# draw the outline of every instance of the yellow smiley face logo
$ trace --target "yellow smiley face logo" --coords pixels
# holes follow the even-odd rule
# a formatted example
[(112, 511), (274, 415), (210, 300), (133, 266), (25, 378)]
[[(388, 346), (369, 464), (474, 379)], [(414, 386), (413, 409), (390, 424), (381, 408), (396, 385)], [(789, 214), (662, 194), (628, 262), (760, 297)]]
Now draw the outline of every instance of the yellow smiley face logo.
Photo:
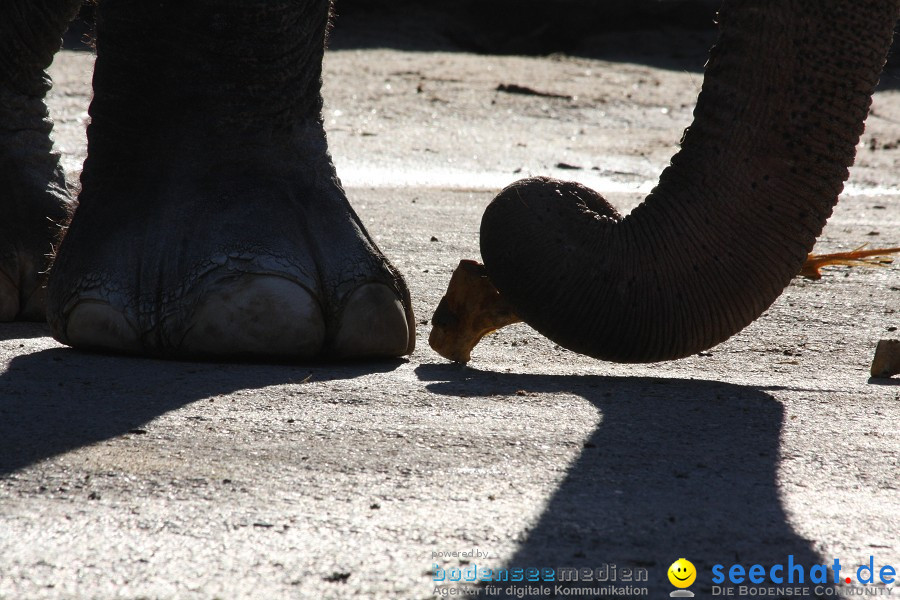
[(680, 558), (668, 568), (668, 577), (671, 584), (677, 588), (686, 588), (692, 585), (696, 578), (697, 573), (693, 564), (684, 558)]

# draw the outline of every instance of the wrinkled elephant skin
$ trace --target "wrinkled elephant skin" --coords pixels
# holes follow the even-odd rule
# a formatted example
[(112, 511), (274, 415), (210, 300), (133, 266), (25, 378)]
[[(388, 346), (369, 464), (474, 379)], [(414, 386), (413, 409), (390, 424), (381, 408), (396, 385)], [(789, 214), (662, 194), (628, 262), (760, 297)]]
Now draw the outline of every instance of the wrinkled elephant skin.
[[(55, 338), (78, 348), (174, 358), (286, 359), (397, 357), (414, 351), (415, 323), (405, 280), (377, 247), (350, 206), (330, 157), (322, 120), (321, 73), (331, 0), (203, 1), (183, 3), (102, 0), (96, 8), (96, 60), (88, 146), (77, 202), (72, 199), (49, 137), (51, 127), (43, 99), (50, 86), (45, 71), (80, 0), (7, 0), (0, 9), (0, 246), (0, 320), (47, 318)], [(732, 0), (722, 7), (720, 40), (712, 52), (692, 124), (671, 164), (645, 203), (623, 218), (598, 193), (577, 184), (537, 177), (509, 185), (486, 209), (480, 234), (486, 274), (506, 302), (501, 321), (518, 316), (562, 346), (609, 361), (646, 362), (684, 357), (719, 343), (760, 316), (798, 272), (840, 194), (891, 39), (900, 0)], [(475, 339), (496, 325), (472, 323)], [(53, 244), (57, 245), (46, 287), (44, 280)], [(454, 356), (468, 358), (467, 341)]]

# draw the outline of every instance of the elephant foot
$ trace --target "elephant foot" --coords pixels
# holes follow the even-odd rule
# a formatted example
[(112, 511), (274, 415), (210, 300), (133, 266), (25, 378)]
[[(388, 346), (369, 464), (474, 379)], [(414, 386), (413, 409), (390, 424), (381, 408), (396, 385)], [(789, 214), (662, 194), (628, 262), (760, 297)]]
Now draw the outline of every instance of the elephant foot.
[(71, 202), (58, 155), (52, 153), (52, 142), (49, 136), (51, 127), (42, 98), (14, 92), (0, 85), (0, 321), (27, 320), (40, 321), (45, 319), (46, 299), (45, 277), (54, 241), (67, 218), (68, 206)]
[(236, 0), (201, 0), (184, 4), (121, 0), (97, 4), (96, 59), (88, 147), (78, 208), (57, 253), (48, 286), (48, 321), (57, 340), (79, 348), (183, 359), (236, 358), (287, 360), (393, 357), (411, 353), (414, 346), (414, 321), (406, 283), (372, 241), (348, 203), (329, 156), (321, 116), (321, 67), (330, 0), (243, 2)]
[(247, 153), (233, 140), (210, 140), (210, 152), (176, 151), (123, 167), (88, 158), (79, 205), (58, 252), (50, 279), (48, 319), (55, 338), (77, 348), (183, 359), (203, 358), (301, 360), (320, 358), (398, 357), (413, 351), (414, 321), (406, 284), (372, 241), (348, 203), (328, 156), (320, 122), (314, 123), (277, 150), (251, 142)]

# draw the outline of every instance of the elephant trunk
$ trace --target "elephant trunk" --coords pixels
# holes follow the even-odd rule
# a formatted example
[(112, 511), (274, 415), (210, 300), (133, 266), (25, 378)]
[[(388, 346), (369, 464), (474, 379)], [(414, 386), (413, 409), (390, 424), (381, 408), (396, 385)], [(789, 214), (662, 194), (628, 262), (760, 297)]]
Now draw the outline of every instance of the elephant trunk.
[(737, 0), (726, 3), (720, 13), (720, 36), (708, 62), (692, 125), (686, 130), (679, 150), (646, 200), (623, 219), (597, 193), (576, 184), (544, 179), (522, 180), (503, 190), (485, 211), (481, 228), (482, 255), (491, 280), (526, 322), (562, 346), (598, 358), (620, 362), (650, 362), (685, 357), (720, 343), (759, 317), (797, 274), (842, 191), (891, 40), (900, 0)]

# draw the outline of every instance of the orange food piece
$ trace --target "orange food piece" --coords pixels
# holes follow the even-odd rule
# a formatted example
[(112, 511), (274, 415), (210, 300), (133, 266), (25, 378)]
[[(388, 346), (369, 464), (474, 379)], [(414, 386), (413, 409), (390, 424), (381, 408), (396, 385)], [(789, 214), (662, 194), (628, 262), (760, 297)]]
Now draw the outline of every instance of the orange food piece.
[(849, 266), (883, 266), (893, 261), (886, 255), (900, 253), (900, 247), (888, 248), (883, 248), (864, 250), (865, 245), (852, 251), (818, 255), (810, 253), (798, 275), (818, 281), (822, 276), (821, 269), (826, 266), (840, 265)]
[(488, 278), (484, 266), (472, 260), (462, 260), (453, 274), (444, 297), (441, 300), (432, 318), (432, 329), (429, 339), (430, 346), (442, 356), (456, 362), (467, 363), (470, 359), (470, 352), (485, 335), (504, 326), (521, 321), (507, 301), (503, 299)]

